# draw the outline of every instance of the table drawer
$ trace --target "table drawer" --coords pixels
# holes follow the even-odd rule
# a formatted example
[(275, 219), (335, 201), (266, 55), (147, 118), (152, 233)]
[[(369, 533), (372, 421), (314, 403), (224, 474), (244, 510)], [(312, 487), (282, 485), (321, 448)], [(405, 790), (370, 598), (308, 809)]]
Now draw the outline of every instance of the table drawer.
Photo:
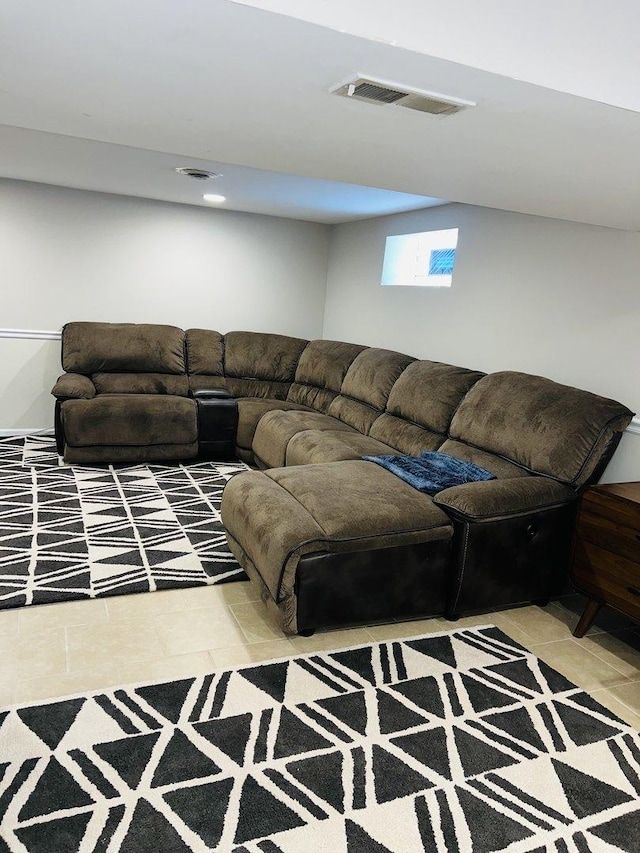
[(640, 617), (640, 565), (591, 543), (580, 539), (575, 544), (571, 575), (573, 582), (581, 591), (598, 599), (606, 601), (616, 607), (622, 609), (634, 618)]
[(630, 527), (623, 523), (623, 518), (616, 519), (599, 512), (602, 507), (584, 503), (579, 516), (577, 532), (578, 537), (620, 555), (631, 561), (640, 563), (640, 527)]
[(614, 496), (597, 491), (597, 487), (591, 491), (587, 490), (583, 496), (581, 506), (581, 511), (602, 516), (609, 519), (615, 523), (640, 531), (640, 503), (622, 500)]

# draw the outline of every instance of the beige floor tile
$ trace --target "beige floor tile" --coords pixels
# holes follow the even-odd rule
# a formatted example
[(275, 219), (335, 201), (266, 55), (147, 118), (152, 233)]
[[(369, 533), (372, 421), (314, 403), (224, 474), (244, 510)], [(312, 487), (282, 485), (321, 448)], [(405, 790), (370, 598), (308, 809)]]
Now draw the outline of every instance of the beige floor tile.
[[(582, 614), (583, 607), (574, 605), (573, 601), (559, 600), (550, 603), (544, 610), (566, 626), (570, 635), (572, 635)], [(592, 625), (587, 633), (593, 635), (601, 630), (594, 625)]]
[(8, 683), (0, 684), (0, 709), (15, 703), (15, 683), (10, 682)]
[(232, 605), (259, 600), (260, 596), (254, 585), (247, 581), (234, 582), (184, 589), (179, 592), (187, 607), (196, 608), (220, 604)]
[(527, 649), (535, 642), (530, 635), (524, 631), (508, 618), (508, 614), (512, 611), (502, 611), (490, 614), (492, 623), (507, 635), (511, 639), (518, 643)]
[(632, 680), (640, 678), (640, 636), (633, 631), (627, 630), (612, 634), (599, 632), (574, 641)]
[(417, 620), (401, 622), (372, 626), (366, 628), (372, 639), (378, 642), (414, 637), (426, 634), (450, 630), (449, 626), (454, 624), (435, 618), (431, 619)]
[(514, 610), (506, 610), (504, 611), (490, 611), (485, 613), (462, 617), (457, 620), (453, 621), (442, 618), (443, 630), (461, 630), (467, 628), (474, 628), (489, 625), (494, 625), (505, 633), (516, 642), (528, 648), (532, 641), (531, 636), (520, 629), (509, 616)]
[(160, 613), (186, 609), (180, 590), (169, 590), (146, 593), (108, 597), (105, 602), (110, 620), (135, 619), (148, 617)]
[(51, 699), (76, 693), (105, 689), (121, 684), (119, 668), (116, 664), (112, 663), (83, 672), (71, 673), (66, 673), (62, 675), (28, 679), (17, 683), (15, 689), (15, 702), (19, 703)]
[(0, 610), (0, 636), (7, 634), (13, 634), (18, 631), (19, 621), (19, 608), (12, 608)]
[(601, 659), (592, 654), (572, 639), (567, 639), (531, 646), (531, 651), (577, 685), (586, 690), (594, 690), (602, 688), (609, 688), (628, 681), (619, 671), (610, 666)]
[(254, 601), (241, 604), (231, 605), (230, 609), (243, 631), (249, 643), (283, 639), (285, 635), (281, 629), (270, 616), (264, 603), (260, 601)]
[(611, 688), (610, 693), (617, 699), (636, 713), (640, 715), (640, 680)]
[[(610, 607), (603, 606), (596, 616), (588, 633), (591, 634), (602, 632), (614, 632), (631, 628), (635, 625), (632, 620)], [(570, 596), (566, 596), (554, 602), (555, 605), (559, 606), (572, 613), (576, 624), (583, 612), (588, 599), (587, 597), (580, 594), (575, 594)]]
[(209, 607), (156, 615), (155, 620), (165, 656), (169, 656), (245, 644), (246, 638), (235, 618), (227, 606), (218, 605)]
[(471, 628), (488, 625), (495, 624), (495, 613), (491, 612), (481, 614), (477, 614), (468, 616), (463, 616), (455, 620), (447, 620), (442, 616), (442, 622), (451, 626), (451, 630), (454, 630), (466, 628)]
[(87, 670), (94, 666), (102, 666), (111, 662), (122, 663), (131, 660), (152, 659), (162, 655), (159, 636), (151, 617), (144, 619), (132, 619), (113, 621), (98, 625), (72, 626), (65, 629), (67, 633), (68, 664), (69, 672), (79, 672)]
[(169, 680), (177, 679), (209, 673), (215, 668), (208, 651), (186, 654), (141, 661), (132, 661), (121, 663), (119, 668), (121, 684), (139, 683), (164, 679)]
[(49, 628), (77, 625), (88, 625), (107, 622), (108, 616), (104, 600), (88, 599), (84, 600), (72, 601), (25, 607), (19, 609), (19, 628), (22, 633), (31, 632), (35, 630), (45, 630)]
[(298, 653), (309, 653), (327, 651), (331, 651), (345, 647), (369, 643), (372, 639), (368, 629), (362, 628), (349, 629), (319, 632), (310, 637), (293, 636), (288, 639)]
[(618, 699), (608, 690), (598, 690), (591, 693), (592, 696), (603, 705), (614, 713), (624, 721), (636, 729), (640, 731), (640, 714), (636, 713)]
[(209, 653), (213, 661), (215, 668), (233, 667), (295, 655), (297, 650), (287, 638), (265, 642), (259, 642), (241, 647), (237, 646), (226, 649), (213, 650)]
[(0, 683), (10, 682), (32, 677), (63, 674), (67, 672), (67, 664), (64, 628), (54, 628), (27, 634), (18, 633), (17, 635), (8, 634), (0, 637)]
[(528, 635), (534, 643), (543, 643), (570, 638), (572, 634), (572, 614), (568, 611), (551, 604), (544, 608), (534, 605), (497, 612), (493, 615), (495, 621), (501, 618), (512, 624), (526, 635)]

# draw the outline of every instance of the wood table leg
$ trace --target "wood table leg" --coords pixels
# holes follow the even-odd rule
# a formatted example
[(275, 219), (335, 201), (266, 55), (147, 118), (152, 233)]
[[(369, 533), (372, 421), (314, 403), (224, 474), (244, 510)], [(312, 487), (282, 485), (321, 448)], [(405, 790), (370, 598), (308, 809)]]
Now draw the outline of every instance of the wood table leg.
[(590, 627), (602, 604), (596, 600), (590, 599), (587, 603), (580, 619), (573, 633), (576, 638), (580, 638), (583, 637)]

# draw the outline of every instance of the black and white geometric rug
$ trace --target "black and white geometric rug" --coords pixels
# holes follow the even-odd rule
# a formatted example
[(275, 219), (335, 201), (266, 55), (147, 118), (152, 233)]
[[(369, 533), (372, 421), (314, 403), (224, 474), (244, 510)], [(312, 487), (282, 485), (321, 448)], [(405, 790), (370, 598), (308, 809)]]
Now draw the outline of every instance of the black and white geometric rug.
[(225, 853), (486, 853), (503, 850), (512, 853), (609, 853), (640, 850), (640, 735), (576, 687), (492, 626), (289, 658), (166, 683), (116, 689), (0, 712), (0, 810), (2, 849), (24, 853), (99, 851), (110, 853), (175, 853), (216, 850)]
[(241, 463), (148, 464), (108, 466), (61, 466), (51, 437), (25, 436), (0, 439), (0, 608), (225, 582), (247, 578), (227, 546), (219, 511), (222, 490), (229, 479), (247, 467)]

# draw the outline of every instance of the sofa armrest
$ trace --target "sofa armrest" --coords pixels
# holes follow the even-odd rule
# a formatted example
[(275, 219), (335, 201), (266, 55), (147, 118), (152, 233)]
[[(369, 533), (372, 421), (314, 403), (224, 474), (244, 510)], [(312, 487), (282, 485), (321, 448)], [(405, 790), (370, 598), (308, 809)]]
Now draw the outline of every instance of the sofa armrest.
[(474, 522), (493, 521), (527, 514), (568, 504), (578, 499), (575, 490), (550, 478), (538, 476), (530, 476), (468, 483), (443, 490), (433, 498), (435, 504), (455, 518)]
[(71, 373), (66, 373), (59, 377), (51, 392), (57, 399), (92, 399), (96, 394), (96, 390), (94, 384), (88, 377), (81, 374)]

